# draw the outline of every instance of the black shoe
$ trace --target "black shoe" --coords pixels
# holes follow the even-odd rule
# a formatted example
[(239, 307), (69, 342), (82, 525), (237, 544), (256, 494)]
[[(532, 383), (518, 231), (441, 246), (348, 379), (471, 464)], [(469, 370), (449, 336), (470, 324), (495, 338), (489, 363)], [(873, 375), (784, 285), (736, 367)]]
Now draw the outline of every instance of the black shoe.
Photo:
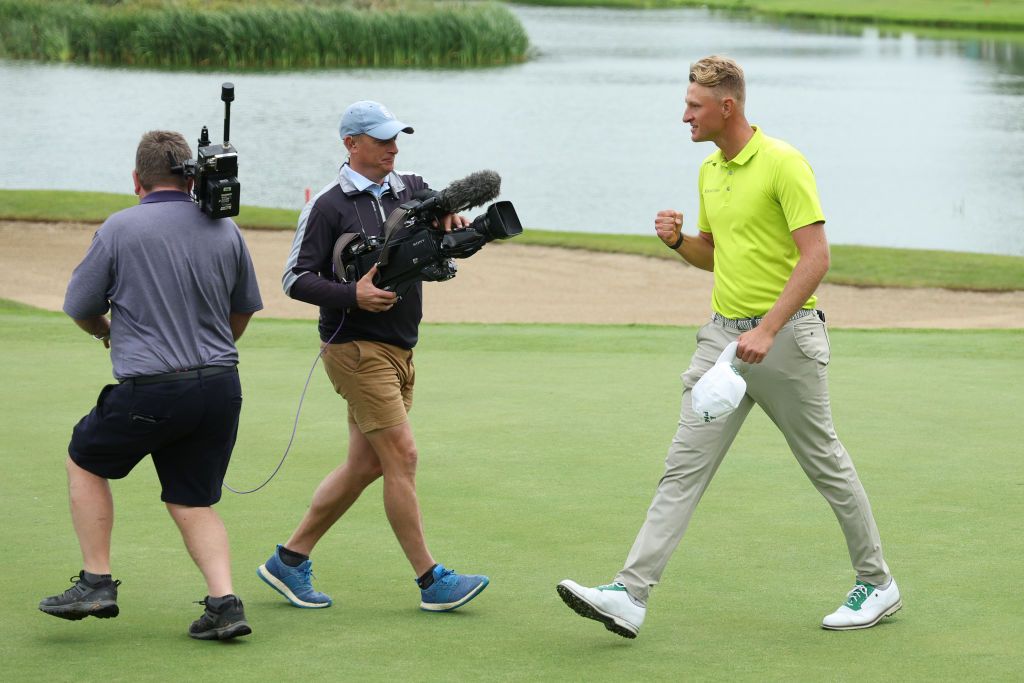
[(69, 580), (76, 584), (62, 594), (44, 598), (39, 604), (39, 609), (48, 614), (68, 620), (79, 620), (89, 616), (101, 618), (110, 618), (118, 616), (119, 609), (116, 603), (117, 597), (117, 587), (122, 583), (118, 580), (105, 579), (95, 586), (84, 580), (84, 571)]
[(250, 634), (252, 629), (246, 621), (242, 601), (232, 593), (221, 598), (211, 598), (207, 596), (204, 600), (196, 602), (205, 606), (205, 612), (200, 618), (192, 623), (189, 629), (189, 634), (191, 638), (206, 640), (225, 640)]

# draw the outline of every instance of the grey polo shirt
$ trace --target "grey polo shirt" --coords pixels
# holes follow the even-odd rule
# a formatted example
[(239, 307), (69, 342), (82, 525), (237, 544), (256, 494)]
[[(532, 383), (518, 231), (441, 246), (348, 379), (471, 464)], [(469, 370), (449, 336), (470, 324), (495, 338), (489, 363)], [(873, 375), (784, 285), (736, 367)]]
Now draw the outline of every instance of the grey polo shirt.
[(96, 233), (85, 258), (74, 271), (67, 289), (63, 310), (74, 319), (85, 319), (111, 312), (111, 357), (116, 379), (165, 373), (211, 365), (235, 365), (239, 359), (229, 324), (229, 313), (251, 313), (263, 308), (251, 258), (239, 229), (231, 219), (211, 219), (183, 192), (159, 191), (148, 194), (138, 205), (111, 215)]

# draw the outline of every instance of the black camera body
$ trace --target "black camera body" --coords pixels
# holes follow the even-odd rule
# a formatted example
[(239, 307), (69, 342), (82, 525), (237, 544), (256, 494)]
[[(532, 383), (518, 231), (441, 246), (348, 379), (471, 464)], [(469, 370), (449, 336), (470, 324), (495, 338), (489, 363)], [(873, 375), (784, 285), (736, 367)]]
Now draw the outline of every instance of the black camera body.
[(240, 184), (237, 177), (238, 171), (238, 155), (233, 145), (226, 141), (223, 145), (210, 143), (207, 129), (204, 125), (199, 141), (193, 195), (203, 212), (213, 218), (236, 216), (240, 209)]
[(448, 281), (458, 273), (454, 259), (467, 258), (495, 239), (504, 240), (522, 234), (522, 225), (511, 202), (503, 201), (492, 204), (468, 226), (445, 232), (436, 226), (444, 215), (484, 203), (498, 194), (500, 179), (494, 172), (479, 172), (453, 184), (440, 193), (428, 190), (417, 193), (416, 198), (403, 204), (388, 217), (382, 237), (361, 237), (350, 232), (339, 239), (334, 248), (335, 275), (343, 282), (353, 282), (361, 278), (376, 264), (378, 270), (374, 280), (375, 286), (402, 295), (418, 281)]
[(230, 217), (238, 215), (240, 208), (240, 184), (237, 177), (238, 169), (238, 152), (229, 141), (230, 123), (230, 103), (234, 98), (234, 87), (232, 83), (223, 83), (221, 97), (225, 104), (224, 144), (213, 144), (210, 139), (207, 127), (203, 125), (198, 143), (197, 156), (195, 160), (187, 160), (178, 165), (172, 165), (171, 171), (194, 179), (192, 196), (203, 212), (212, 218)]

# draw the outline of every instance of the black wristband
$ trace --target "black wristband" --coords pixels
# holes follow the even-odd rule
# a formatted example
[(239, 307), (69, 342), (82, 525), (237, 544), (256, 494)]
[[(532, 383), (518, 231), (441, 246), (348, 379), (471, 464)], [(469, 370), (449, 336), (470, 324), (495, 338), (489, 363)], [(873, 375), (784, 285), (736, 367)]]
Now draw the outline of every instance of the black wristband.
[(670, 249), (674, 251), (679, 249), (682, 244), (684, 240), (684, 236), (681, 232), (679, 238), (675, 243), (671, 245), (667, 245)]

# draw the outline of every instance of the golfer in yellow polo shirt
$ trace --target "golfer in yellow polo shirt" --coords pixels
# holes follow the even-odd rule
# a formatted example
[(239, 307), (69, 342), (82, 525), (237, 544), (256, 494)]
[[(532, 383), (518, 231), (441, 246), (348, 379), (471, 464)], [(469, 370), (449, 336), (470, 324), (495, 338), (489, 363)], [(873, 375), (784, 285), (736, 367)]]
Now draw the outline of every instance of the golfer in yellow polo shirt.
[[(642, 527), (624, 565), (611, 584), (589, 588), (567, 579), (558, 585), (559, 596), (580, 615), (602, 622), (609, 631), (634, 639), (644, 621), (650, 589), (659, 582), (667, 562), (681, 540), (697, 504), (754, 404), (758, 404), (781, 430), (799, 464), (834, 511), (845, 537), (857, 581), (840, 608), (824, 617), (822, 627), (834, 630), (868, 628), (902, 608), (900, 593), (883, 557), (879, 535), (865, 491), (854, 467), (833, 426), (827, 384), (830, 350), (823, 312), (816, 310), (815, 291), (829, 268), (829, 251), (813, 171), (798, 150), (749, 124), (744, 113), (745, 85), (742, 69), (730, 59), (712, 55), (691, 65), (684, 118), (694, 142), (712, 141), (718, 149), (704, 160), (699, 173), (700, 207), (696, 236), (682, 234), (683, 214), (673, 210), (658, 212), (654, 228), (662, 241), (692, 265), (714, 272), (713, 319), (698, 331), (696, 351), (683, 378), (684, 389), (679, 427), (668, 453), (666, 468)], [(735, 347), (734, 370), (747, 384), (736, 405), (705, 382), (698, 386), (698, 402), (715, 407), (694, 410), (694, 387), (723, 354), (724, 364)]]

